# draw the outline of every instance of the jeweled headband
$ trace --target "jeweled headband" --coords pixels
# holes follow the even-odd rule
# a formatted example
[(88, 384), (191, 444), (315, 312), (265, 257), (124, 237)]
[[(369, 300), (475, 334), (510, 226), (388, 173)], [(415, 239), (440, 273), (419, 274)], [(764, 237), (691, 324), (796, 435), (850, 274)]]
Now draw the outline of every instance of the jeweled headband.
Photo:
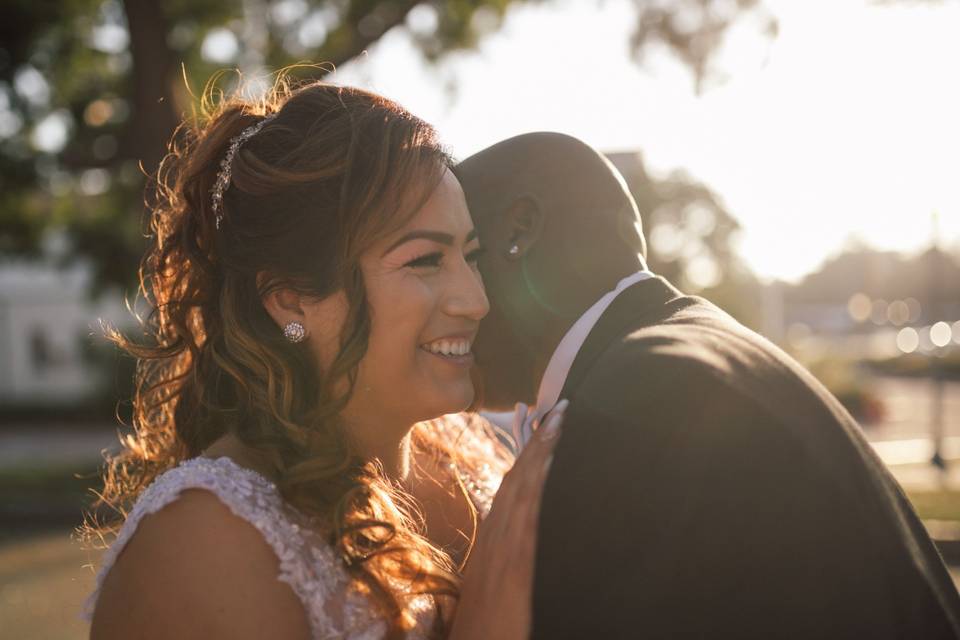
[(261, 130), (263, 126), (275, 118), (276, 113), (265, 117), (261, 120), (245, 129), (231, 140), (227, 151), (220, 164), (220, 168), (215, 182), (211, 190), (212, 206), (215, 217), (215, 226), (219, 230), (223, 218), (222, 203), (224, 194), (231, 182), (233, 161), (241, 145)]

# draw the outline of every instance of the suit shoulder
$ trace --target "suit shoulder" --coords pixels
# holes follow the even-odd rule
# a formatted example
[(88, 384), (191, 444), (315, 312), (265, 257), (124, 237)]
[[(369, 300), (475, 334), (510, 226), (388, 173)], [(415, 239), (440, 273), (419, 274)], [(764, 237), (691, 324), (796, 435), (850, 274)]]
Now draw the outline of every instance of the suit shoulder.
[(605, 403), (628, 392), (632, 402), (641, 402), (656, 395), (660, 401), (670, 398), (692, 400), (691, 396), (718, 395), (750, 399), (758, 408), (763, 407), (775, 416), (782, 410), (768, 401), (773, 398), (789, 398), (789, 404), (834, 404), (832, 397), (806, 370), (778, 347), (757, 333), (745, 327), (714, 306), (705, 302), (701, 305), (693, 305), (655, 324), (628, 329), (615, 338), (588, 368), (577, 390), (577, 396), (584, 395)]
[(707, 313), (691, 314), (678, 314), (656, 324), (628, 330), (609, 344), (592, 369), (605, 369), (647, 371), (653, 366), (657, 371), (679, 367), (688, 372), (698, 370), (721, 377), (729, 376), (748, 367), (781, 367), (789, 365), (791, 359), (777, 347), (758, 334), (740, 324), (719, 310), (714, 313), (708, 308)]

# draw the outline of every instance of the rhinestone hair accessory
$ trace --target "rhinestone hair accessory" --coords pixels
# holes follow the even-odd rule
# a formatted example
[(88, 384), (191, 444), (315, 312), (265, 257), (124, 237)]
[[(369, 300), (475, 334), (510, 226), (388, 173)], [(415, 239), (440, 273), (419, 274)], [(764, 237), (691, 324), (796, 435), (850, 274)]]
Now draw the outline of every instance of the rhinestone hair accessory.
[(212, 206), (215, 217), (215, 227), (220, 230), (223, 215), (222, 205), (224, 192), (229, 188), (232, 176), (232, 166), (234, 159), (240, 148), (244, 143), (261, 130), (263, 126), (275, 118), (275, 113), (265, 117), (258, 122), (248, 127), (232, 139), (225, 155), (221, 162), (217, 178), (211, 190)]

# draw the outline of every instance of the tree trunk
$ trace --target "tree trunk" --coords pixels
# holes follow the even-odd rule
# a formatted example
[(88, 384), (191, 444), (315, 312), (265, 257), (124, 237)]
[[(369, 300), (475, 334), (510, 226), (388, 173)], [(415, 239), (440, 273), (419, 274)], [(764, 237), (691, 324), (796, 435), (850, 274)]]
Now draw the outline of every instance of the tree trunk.
[(132, 114), (123, 143), (123, 156), (137, 160), (148, 174), (153, 174), (166, 152), (168, 142), (179, 121), (173, 94), (174, 55), (167, 43), (168, 27), (159, 3), (154, 0), (124, 0), (123, 4), (127, 18), (130, 37), (133, 66), (131, 75), (132, 89)]

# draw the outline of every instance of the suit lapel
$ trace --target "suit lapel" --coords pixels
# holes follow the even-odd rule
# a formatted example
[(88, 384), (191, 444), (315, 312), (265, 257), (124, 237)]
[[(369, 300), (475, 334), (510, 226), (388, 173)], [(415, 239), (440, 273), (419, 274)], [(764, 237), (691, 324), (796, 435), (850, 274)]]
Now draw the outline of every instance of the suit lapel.
[(657, 276), (632, 285), (624, 290), (605, 311), (588, 335), (572, 365), (560, 395), (561, 399), (570, 397), (599, 356), (604, 352), (611, 342), (619, 337), (629, 328), (631, 330), (654, 323), (668, 313), (667, 303), (685, 296), (663, 277)]

